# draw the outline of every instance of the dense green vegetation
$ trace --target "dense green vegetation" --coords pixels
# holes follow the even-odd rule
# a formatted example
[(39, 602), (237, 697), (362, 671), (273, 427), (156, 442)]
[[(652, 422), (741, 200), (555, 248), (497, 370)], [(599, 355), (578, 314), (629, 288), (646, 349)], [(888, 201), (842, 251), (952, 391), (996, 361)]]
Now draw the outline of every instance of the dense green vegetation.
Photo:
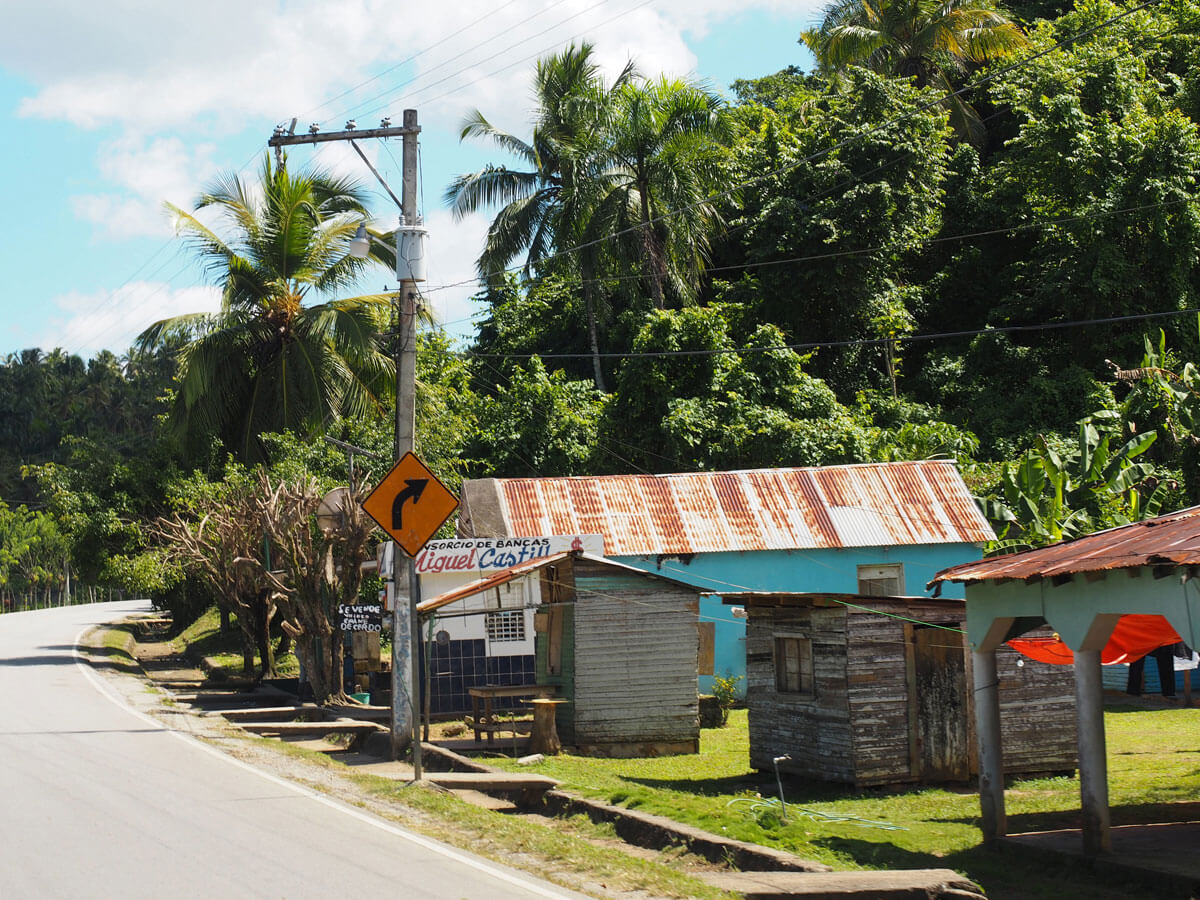
[[(418, 346), (418, 451), (452, 487), (466, 477), (674, 471), (953, 457), (995, 524), (1002, 549), (1040, 544), (1200, 501), (1200, 380), (1197, 375), (1198, 216), (1200, 2), (1149, 6), (1085, 0), (1072, 7), (1020, 3), (1007, 12), (979, 0), (936, 7), (920, 2), (841, 0), (802, 39), (819, 57), (815, 73), (794, 69), (733, 83), (731, 94), (629, 68), (606, 79), (587, 45), (570, 47), (537, 63), (528, 137), (498, 131), (481, 110), (464, 121), (462, 137), (494, 145), (494, 164), (457, 178), (445, 191), (453, 212), (494, 217), (478, 261), (482, 318), (470, 339), (458, 343), (426, 322)], [(360, 187), (322, 175), (295, 174), (266, 160), (256, 187), (226, 177), (195, 203), (224, 215), (212, 230), (182, 208), (170, 212), (224, 294), (221, 313), (156, 323), (125, 358), (25, 351), (0, 363), (0, 595), (58, 602), (98, 587), (151, 593), (187, 615), (208, 605), (213, 589), (153, 538), (168, 518), (196, 527), (234, 480), (264, 477), (317, 492), (348, 480), (344, 455), (318, 440), (323, 433), (390, 456), (391, 344), (386, 297), (345, 298), (362, 267), (390, 259), (352, 260), (346, 244), (367, 213)], [(369, 481), (381, 464), (357, 457), (359, 482)]]

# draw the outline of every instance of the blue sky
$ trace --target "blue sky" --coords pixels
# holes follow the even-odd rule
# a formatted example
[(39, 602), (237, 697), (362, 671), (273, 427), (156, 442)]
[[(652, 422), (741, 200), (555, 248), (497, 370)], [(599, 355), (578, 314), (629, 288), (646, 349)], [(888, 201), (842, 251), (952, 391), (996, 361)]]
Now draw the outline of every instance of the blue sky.
[[(459, 145), (456, 125), (475, 106), (495, 123), (524, 136), (533, 60), (574, 40), (589, 39), (610, 73), (632, 57), (644, 73), (692, 75), (726, 92), (732, 79), (770, 74), (790, 64), (811, 64), (796, 37), (819, 14), (818, 0), (746, 0), (735, 10), (714, 0), (465, 0), (444, 4), (403, 5), (372, 0), (174, 3), (110, 0), (85, 5), (65, 0), (7, 0), (0, 42), (0, 191), (7, 213), (0, 257), (6, 278), (0, 301), (0, 356), (34, 346), (91, 355), (104, 347), (120, 354), (143, 328), (164, 316), (216, 308), (216, 294), (172, 232), (163, 201), (186, 207), (217, 173), (238, 170), (253, 178), (274, 125), (299, 117), (298, 132), (314, 122), (338, 131), (351, 116), (366, 128), (411, 106), (420, 114), (423, 210), (430, 232), (430, 287), (470, 279), (487, 223), (485, 216), (454, 223), (440, 201), (451, 177), (497, 159), (487, 147)], [(321, 165), (376, 183), (347, 145), (293, 148), (291, 166)], [(469, 332), (471, 287), (431, 291), (435, 314), (454, 334)], [(362, 146), (399, 194), (399, 142), (369, 141)], [(392, 203), (380, 191), (375, 208), (381, 223), (393, 220)], [(382, 270), (370, 291), (393, 283)]]

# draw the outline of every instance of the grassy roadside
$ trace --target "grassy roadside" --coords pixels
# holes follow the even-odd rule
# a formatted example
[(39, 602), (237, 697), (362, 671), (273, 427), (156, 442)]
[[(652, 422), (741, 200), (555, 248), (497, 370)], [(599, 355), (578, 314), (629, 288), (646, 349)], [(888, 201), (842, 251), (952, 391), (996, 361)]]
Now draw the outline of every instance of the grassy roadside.
[[(700, 755), (626, 760), (596, 759), (561, 755), (528, 769), (559, 779), (567, 791), (660, 815), (731, 837), (784, 850), (843, 869), (951, 867), (983, 885), (990, 896), (1001, 898), (1060, 898), (1068, 895), (1118, 899), (1141, 895), (1136, 887), (1118, 884), (1064, 861), (1049, 863), (990, 852), (980, 848), (978, 796), (973, 789), (911, 788), (891, 790), (856, 790), (836, 785), (787, 779), (783, 782), (790, 815), (783, 823), (777, 805), (760, 802), (777, 794), (774, 779), (748, 769), (747, 711), (734, 710), (726, 728), (703, 730)], [(1110, 764), (1110, 794), (1114, 824), (1196, 818), (1196, 807), (1171, 806), (1172, 802), (1196, 799), (1200, 790), (1200, 711), (1193, 709), (1148, 709), (1112, 705), (1105, 714)], [(1059, 777), (1018, 781), (1006, 793), (1010, 832), (1078, 826), (1079, 787), (1077, 778)], [(505, 770), (518, 768), (511, 759), (488, 760)], [(899, 827), (891, 831), (868, 822)]]
[(357, 798), (322, 780), (297, 777), (305, 786), (334, 795), (426, 835), (496, 861), (522, 869), (577, 890), (587, 890), (588, 883), (602, 887), (607, 895), (642, 891), (641, 896), (706, 900), (734, 900), (735, 896), (716, 889), (681, 869), (679, 856), (668, 850), (651, 858), (635, 857), (624, 851), (611, 826), (597, 825), (581, 816), (544, 822), (540, 820), (500, 813), (472, 805), (449, 793), (426, 784), (411, 784), (355, 770), (321, 753), (271, 739), (247, 737), (245, 743), (334, 773), (356, 788)]
[[(262, 754), (269, 754), (277, 760), (268, 766), (310, 788), (335, 796), (420, 833), (576, 890), (604, 895), (629, 894), (642, 898), (697, 898), (701, 900), (734, 900), (734, 895), (715, 889), (687, 871), (687, 860), (668, 850), (648, 858), (627, 853), (610, 826), (598, 826), (582, 816), (560, 821), (509, 815), (472, 805), (454, 795), (425, 784), (416, 785), (358, 771), (322, 753), (280, 741), (249, 736), (230, 739), (226, 733), (219, 742), (225, 750), (252, 763), (262, 763)], [(219, 635), (219, 619), (214, 612), (203, 617), (171, 641), (172, 650), (195, 660), (213, 657), (232, 637)], [(124, 647), (127, 658), (137, 650), (132, 628), (118, 626), (105, 630), (103, 642)], [(241, 655), (233, 655), (232, 675), (240, 674)], [(289, 758), (294, 762), (278, 769), (279, 757)]]
[(128, 625), (118, 625), (105, 627), (94, 628), (85, 633), (79, 647), (95, 666), (113, 669), (133, 674), (141, 673), (141, 667), (135, 656), (135, 649), (137, 642), (133, 627)]
[[(195, 660), (206, 659), (215, 665), (215, 677), (233, 678), (242, 676), (243, 659), (241, 649), (241, 636), (234, 617), (230, 632), (222, 634), (220, 630), (220, 615), (213, 606), (171, 641), (174, 651)], [(299, 663), (294, 654), (289, 653), (276, 657), (276, 673), (278, 677), (293, 677), (299, 674)], [(261, 665), (260, 655), (256, 652), (254, 658), (255, 666)]]

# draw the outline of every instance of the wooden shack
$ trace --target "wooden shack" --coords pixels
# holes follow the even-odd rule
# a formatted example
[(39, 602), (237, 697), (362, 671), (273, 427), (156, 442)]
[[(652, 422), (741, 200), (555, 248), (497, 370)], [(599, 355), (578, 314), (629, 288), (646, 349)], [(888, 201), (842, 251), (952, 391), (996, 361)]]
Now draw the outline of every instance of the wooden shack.
[(584, 554), (569, 554), (563, 561), (540, 568), (542, 604), (535, 615), (537, 683), (557, 687), (556, 697), (567, 701), (558, 708), (556, 720), (561, 741), (579, 754), (626, 757), (699, 752), (698, 698), (696, 686), (698, 651), (698, 591), (695, 587), (605, 559)]
[[(963, 600), (830, 594), (761, 594), (726, 595), (725, 603), (744, 606), (747, 612), (747, 692), (751, 766), (767, 771), (780, 756), (779, 769), (810, 778), (864, 786), (912, 782), (962, 782), (978, 772), (969, 656), (964, 634), (966, 615)], [(1069, 669), (1029, 660), (1014, 651), (997, 656), (1006, 774), (1070, 771), (1077, 765), (1073, 682)]]
[(468, 599), (510, 584), (535, 581), (519, 595), (538, 598), (534, 616), (535, 684), (555, 689), (557, 733), (563, 744), (584, 755), (639, 756), (697, 752), (699, 741), (697, 674), (701, 654), (711, 663), (713, 649), (709, 632), (698, 628), (699, 590), (693, 586), (584, 552), (562, 552), (516, 565), (422, 602), (417, 609), (425, 623), (440, 616), (485, 615), (489, 611), (466, 606)]

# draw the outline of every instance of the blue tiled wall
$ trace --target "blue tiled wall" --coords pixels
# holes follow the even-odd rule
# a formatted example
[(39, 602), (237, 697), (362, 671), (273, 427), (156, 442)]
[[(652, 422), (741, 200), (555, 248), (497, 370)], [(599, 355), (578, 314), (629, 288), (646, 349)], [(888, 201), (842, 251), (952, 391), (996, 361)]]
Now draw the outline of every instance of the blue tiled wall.
[[(481, 638), (449, 642), (445, 647), (434, 643), (432, 651), (431, 709), (434, 714), (470, 713), (472, 708), (468, 688), (486, 685), (522, 685), (535, 683), (534, 655), (486, 657), (486, 641)], [(519, 699), (498, 698), (492, 703), (495, 709), (522, 708)], [(428, 646), (422, 645), (420, 675), (423, 690), (425, 682), (425, 653)]]

